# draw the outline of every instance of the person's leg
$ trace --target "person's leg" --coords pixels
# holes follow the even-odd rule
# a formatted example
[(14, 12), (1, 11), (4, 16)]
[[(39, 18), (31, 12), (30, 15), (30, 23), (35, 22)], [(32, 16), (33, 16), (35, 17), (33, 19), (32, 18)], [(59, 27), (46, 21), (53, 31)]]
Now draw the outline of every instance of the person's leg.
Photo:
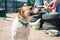
[(59, 2), (56, 8), (56, 13), (57, 11), (59, 15), (60, 13), (60, 4)]

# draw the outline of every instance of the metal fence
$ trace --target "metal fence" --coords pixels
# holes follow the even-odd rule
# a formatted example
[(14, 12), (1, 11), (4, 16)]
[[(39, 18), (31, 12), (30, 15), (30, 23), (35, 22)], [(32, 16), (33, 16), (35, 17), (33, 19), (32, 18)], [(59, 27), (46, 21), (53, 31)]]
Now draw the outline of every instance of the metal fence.
[[(6, 12), (15, 12), (16, 9), (20, 7), (25, 3), (27, 2), (23, 2), (16, 0), (0, 0), (0, 8), (2, 8), (6, 10)], [(40, 4), (42, 4), (44, 0), (40, 0)], [(25, 1), (29, 1), (27, 0), (22, 0)], [(52, 0), (48, 0), (50, 1)]]
[(2, 8), (6, 10), (6, 12), (15, 12), (16, 9), (20, 7), (25, 3), (27, 2), (22, 2), (15, 0), (0, 0), (0, 8)]

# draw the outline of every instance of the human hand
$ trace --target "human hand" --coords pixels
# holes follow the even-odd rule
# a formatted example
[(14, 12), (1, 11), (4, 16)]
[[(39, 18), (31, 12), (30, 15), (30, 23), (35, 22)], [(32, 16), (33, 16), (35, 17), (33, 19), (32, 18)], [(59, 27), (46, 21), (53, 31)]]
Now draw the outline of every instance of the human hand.
[(50, 11), (51, 13), (53, 9), (50, 7), (49, 7), (45, 8), (45, 9)]
[(57, 5), (58, 4), (57, 1), (53, 1), (49, 3), (46, 9), (52, 12), (52, 11)]

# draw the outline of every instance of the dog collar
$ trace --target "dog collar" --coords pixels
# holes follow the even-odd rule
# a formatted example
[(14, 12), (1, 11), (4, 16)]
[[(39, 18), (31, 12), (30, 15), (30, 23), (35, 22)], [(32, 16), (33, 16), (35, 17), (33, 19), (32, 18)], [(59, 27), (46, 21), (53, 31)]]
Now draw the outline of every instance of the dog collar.
[(21, 20), (19, 20), (17, 21), (26, 27), (28, 26), (28, 23), (25, 23)]

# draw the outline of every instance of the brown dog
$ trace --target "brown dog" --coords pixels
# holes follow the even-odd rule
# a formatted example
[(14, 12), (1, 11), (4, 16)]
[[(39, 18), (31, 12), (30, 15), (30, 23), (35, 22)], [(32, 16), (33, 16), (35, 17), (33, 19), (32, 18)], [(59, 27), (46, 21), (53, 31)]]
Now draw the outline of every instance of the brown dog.
[(19, 11), (18, 10), (18, 15), (14, 21), (13, 20), (12, 29), (12, 40), (19, 40), (17, 39), (22, 40), (28, 40), (28, 36), (30, 31), (29, 24), (30, 19), (34, 16), (29, 15), (33, 13), (32, 9), (33, 10), (34, 9), (30, 6), (24, 6), (18, 9)]
[(32, 7), (30, 6), (22, 6), (24, 7), (20, 8), (19, 7), (18, 18), (23, 20), (24, 21), (28, 21), (27, 18), (28, 20), (31, 16), (30, 15), (32, 12)]

